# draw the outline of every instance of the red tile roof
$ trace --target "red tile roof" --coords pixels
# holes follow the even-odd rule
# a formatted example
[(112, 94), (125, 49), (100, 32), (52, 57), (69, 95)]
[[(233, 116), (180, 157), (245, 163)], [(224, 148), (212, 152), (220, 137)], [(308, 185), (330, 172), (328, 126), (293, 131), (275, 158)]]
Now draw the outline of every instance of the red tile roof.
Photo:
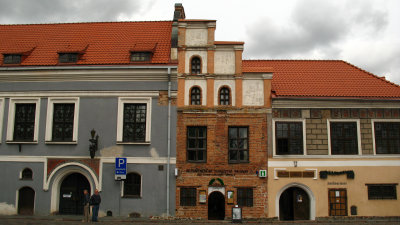
[(359, 68), (344, 61), (338, 60), (243, 60), (242, 66), (243, 71), (270, 72), (269, 70), (263, 71), (260, 68), (273, 68), (273, 72), (272, 89), (275, 93), (276, 97), (328, 97), (351, 98), (391, 98), (400, 99), (400, 86), (399, 86), (373, 74)]
[(44, 24), (16, 25), (0, 25), (0, 66), (8, 66), (3, 64), (3, 54), (18, 53), (28, 52), (34, 48), (27, 58), (22, 61), (21, 66), (51, 66), (58, 65), (58, 52), (79, 52), (84, 53), (81, 58), (77, 63), (79, 65), (100, 65), (123, 64), (131, 64), (130, 59), (130, 51), (137, 49), (148, 48), (154, 53), (150, 63), (155, 64), (163, 64), (170, 63), (171, 33), (172, 25), (172, 21), (152, 21), (150, 22), (109, 22), (87, 23)]

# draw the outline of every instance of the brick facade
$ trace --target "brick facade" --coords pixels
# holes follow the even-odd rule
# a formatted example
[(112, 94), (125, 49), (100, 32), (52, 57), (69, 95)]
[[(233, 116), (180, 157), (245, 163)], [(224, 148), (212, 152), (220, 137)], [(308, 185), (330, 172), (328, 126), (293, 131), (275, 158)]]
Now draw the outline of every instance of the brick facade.
[[(237, 204), (237, 188), (242, 187), (253, 188), (253, 207), (242, 207), (243, 218), (254, 218), (267, 217), (267, 179), (258, 177), (257, 172), (261, 169), (267, 169), (267, 113), (260, 109), (259, 111), (249, 112), (239, 111), (234, 113), (228, 110), (209, 111), (200, 113), (197, 113), (192, 110), (178, 110), (177, 139), (177, 160), (176, 165), (179, 171), (179, 174), (176, 180), (176, 217), (208, 218), (208, 198), (206, 203), (199, 203), (199, 191), (205, 191), (209, 193), (209, 184), (212, 179), (221, 178), (225, 189), (225, 218), (231, 218), (232, 207)], [(244, 126), (248, 127), (249, 147), (249, 163), (232, 164), (228, 162), (228, 128), (231, 126)], [(187, 126), (207, 126), (207, 161), (204, 163), (193, 163), (187, 162), (186, 154)], [(197, 193), (196, 206), (180, 206), (180, 187), (195, 187)], [(227, 204), (227, 191), (234, 191), (234, 204)]]

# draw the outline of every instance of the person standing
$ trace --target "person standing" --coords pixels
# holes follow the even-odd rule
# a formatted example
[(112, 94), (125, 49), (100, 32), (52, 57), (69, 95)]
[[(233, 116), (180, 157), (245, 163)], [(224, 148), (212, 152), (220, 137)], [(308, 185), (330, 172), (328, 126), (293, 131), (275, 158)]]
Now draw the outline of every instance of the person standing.
[(84, 217), (82, 221), (83, 222), (89, 222), (90, 208), (89, 204), (90, 200), (90, 196), (88, 192), (89, 191), (85, 189), (83, 192), (84, 194), (83, 202), (84, 210)]
[(90, 200), (90, 204), (92, 207), (92, 222), (98, 222), (98, 216), (99, 206), (101, 202), (101, 198), (99, 194), (99, 191), (96, 189), (94, 194), (91, 196)]

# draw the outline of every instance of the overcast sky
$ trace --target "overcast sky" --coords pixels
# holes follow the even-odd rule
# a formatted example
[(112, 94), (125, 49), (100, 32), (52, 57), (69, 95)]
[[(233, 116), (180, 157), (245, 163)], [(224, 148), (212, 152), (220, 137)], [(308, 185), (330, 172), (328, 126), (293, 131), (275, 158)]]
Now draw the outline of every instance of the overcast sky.
[(400, 0), (287, 0), (283, 1), (277, 0), (172, 0), (0, 0), (0, 24), (41, 23), (112, 21), (172, 20), (174, 3), (179, 2), (183, 4), (188, 19), (217, 19), (216, 40), (235, 41), (245, 41), (244, 59), (340, 59), (380, 76), (384, 76), (390, 81), (400, 84)]

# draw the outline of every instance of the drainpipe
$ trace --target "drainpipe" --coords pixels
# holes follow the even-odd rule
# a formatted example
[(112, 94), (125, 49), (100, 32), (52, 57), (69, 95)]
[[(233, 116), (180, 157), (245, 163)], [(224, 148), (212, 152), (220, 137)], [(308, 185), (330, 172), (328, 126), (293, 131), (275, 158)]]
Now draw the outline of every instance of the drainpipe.
[(167, 191), (167, 210), (166, 214), (168, 218), (170, 215), (170, 169), (170, 165), (171, 139), (171, 92), (171, 69), (172, 68), (168, 67), (168, 122), (167, 141), (167, 187), (166, 191)]

